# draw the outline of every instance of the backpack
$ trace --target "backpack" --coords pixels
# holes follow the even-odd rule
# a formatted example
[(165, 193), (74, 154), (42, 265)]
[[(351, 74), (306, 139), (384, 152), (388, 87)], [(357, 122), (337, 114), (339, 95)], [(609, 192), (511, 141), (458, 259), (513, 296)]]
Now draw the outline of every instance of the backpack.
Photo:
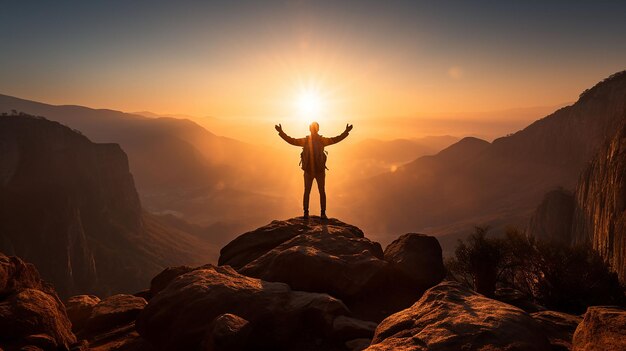
[(301, 158), (300, 163), (302, 170), (317, 173), (323, 172), (327, 169), (326, 165), (327, 157), (327, 153), (324, 149), (322, 142), (321, 137), (315, 137), (307, 136), (305, 144), (301, 153)]

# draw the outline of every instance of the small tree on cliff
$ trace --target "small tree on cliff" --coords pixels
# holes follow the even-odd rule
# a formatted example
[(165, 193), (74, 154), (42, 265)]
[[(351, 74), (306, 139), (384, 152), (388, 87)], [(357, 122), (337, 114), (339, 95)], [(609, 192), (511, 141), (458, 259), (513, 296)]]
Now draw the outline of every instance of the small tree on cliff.
[(489, 227), (476, 227), (474, 232), (469, 237), (466, 242), (460, 240), (455, 252), (455, 257), (448, 260), (447, 265), (452, 276), (472, 287), (478, 292), (489, 297), (493, 297), (495, 292), (496, 284), (507, 269), (507, 252), (506, 243), (501, 239), (487, 237)]

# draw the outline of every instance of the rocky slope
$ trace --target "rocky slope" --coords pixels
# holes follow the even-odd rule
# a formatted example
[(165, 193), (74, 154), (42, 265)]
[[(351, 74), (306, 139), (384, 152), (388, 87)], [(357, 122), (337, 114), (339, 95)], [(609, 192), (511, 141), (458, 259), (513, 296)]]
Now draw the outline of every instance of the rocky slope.
[(23, 257), (39, 267), (44, 278), (54, 283), (61, 294), (66, 296), (73, 293), (96, 293), (106, 295), (120, 291), (130, 291), (144, 287), (150, 277), (169, 265), (198, 262), (208, 253), (208, 246), (186, 233), (167, 228), (142, 210), (125, 154), (117, 144), (94, 144), (81, 134), (55, 122), (26, 116), (2, 116), (0, 120), (0, 219), (0, 250)]
[[(417, 230), (439, 235), (467, 233), (468, 229), (477, 224), (489, 224), (495, 229), (513, 225), (525, 227), (532, 212), (547, 191), (560, 187), (573, 192), (580, 174), (608, 137), (612, 136), (626, 117), (626, 72), (620, 72), (610, 77), (582, 94), (576, 103), (561, 109), (514, 134), (497, 139), (492, 143), (465, 139), (434, 156), (423, 157), (393, 172), (355, 184), (347, 184), (342, 197), (350, 210), (342, 217), (362, 224), (369, 230), (384, 233)], [(449, 240), (453, 247), (457, 240)]]
[[(333, 269), (359, 264), (358, 257), (364, 258), (366, 271), (370, 261), (381, 258), (381, 251), (353, 253), (353, 260), (340, 252), (331, 256), (322, 249), (338, 242), (345, 249), (351, 239), (366, 240), (358, 228), (332, 219), (327, 225), (315, 219), (309, 225), (298, 218), (274, 223), (243, 235), (225, 251), (224, 259), (238, 266), (273, 251), (286, 252), (288, 248), (275, 250), (289, 240), (308, 238), (300, 250), (310, 253), (310, 259), (294, 261), (293, 270), (317, 283), (308, 285), (309, 291), (297, 290), (283, 282), (270, 282), (241, 274), (228, 265), (180, 266), (167, 268), (153, 278), (149, 289), (135, 296), (120, 294), (101, 299), (87, 295), (73, 296), (66, 301), (67, 313), (50, 286), (40, 280), (33, 266), (13, 257), (0, 256), (0, 348), (7, 351), (20, 350), (133, 351), (184, 350), (237, 351), (260, 350), (310, 351), (413, 350), (579, 350), (584, 351), (616, 349), (623, 347), (626, 311), (615, 307), (592, 307), (583, 318), (553, 311), (528, 313), (512, 305), (484, 297), (455, 282), (444, 281), (417, 295), (407, 308), (385, 317), (380, 324), (358, 318), (343, 300), (322, 291), (354, 277), (324, 271), (329, 281), (319, 281), (320, 273), (302, 264), (313, 265), (336, 260)], [(387, 280), (388, 286), (378, 291), (385, 299), (396, 299), (397, 286), (405, 279), (415, 284), (436, 284), (441, 257), (431, 247), (435, 238), (414, 234), (405, 234), (385, 249), (380, 266), (386, 268), (397, 280)], [(370, 296), (371, 305), (376, 306), (380, 302)]]

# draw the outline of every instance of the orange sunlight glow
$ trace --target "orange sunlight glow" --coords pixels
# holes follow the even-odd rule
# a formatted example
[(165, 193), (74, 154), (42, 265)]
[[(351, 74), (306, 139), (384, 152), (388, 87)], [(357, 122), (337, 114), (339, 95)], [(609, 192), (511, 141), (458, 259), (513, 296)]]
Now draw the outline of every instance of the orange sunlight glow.
[(314, 121), (321, 122), (326, 120), (326, 116), (332, 111), (329, 111), (331, 97), (328, 92), (321, 88), (319, 84), (301, 84), (296, 89), (295, 96), (293, 100), (294, 117), (301, 123), (303, 122), (307, 125)]
[(318, 90), (308, 88), (300, 91), (297, 96), (295, 100), (295, 105), (297, 112), (297, 117), (308, 124), (315, 120), (319, 119), (324, 112), (325, 102)]

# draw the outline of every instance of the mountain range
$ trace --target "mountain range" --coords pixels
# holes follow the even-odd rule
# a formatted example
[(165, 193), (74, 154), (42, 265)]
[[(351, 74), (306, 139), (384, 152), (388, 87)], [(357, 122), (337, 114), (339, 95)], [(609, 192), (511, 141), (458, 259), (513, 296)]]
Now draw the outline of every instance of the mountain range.
[(579, 100), (570, 106), (564, 107), (530, 125), (517, 133), (490, 142), (474, 138), (466, 138), (433, 156), (424, 156), (395, 170), (343, 187), (341, 217), (367, 228), (377, 238), (396, 233), (416, 230), (438, 236), (445, 251), (450, 252), (458, 238), (471, 232), (473, 226), (487, 225), (496, 230), (502, 230), (509, 226), (525, 229), (531, 215), (547, 191), (559, 188), (574, 191), (581, 173), (599, 150), (615, 133), (626, 118), (626, 72), (618, 72), (581, 94)]
[[(331, 215), (357, 223), (379, 241), (387, 243), (400, 232), (419, 231), (438, 236), (446, 254), (450, 253), (457, 240), (468, 233), (477, 225), (488, 225), (499, 233), (509, 226), (525, 229), (531, 215), (546, 193), (554, 189), (575, 190), (579, 176), (601, 147), (614, 133), (626, 117), (626, 74), (620, 71), (582, 93), (574, 104), (562, 108), (517, 132), (490, 142), (476, 138), (437, 137), (433, 139), (404, 139), (389, 141), (367, 140), (352, 143), (348, 141), (330, 151), (328, 192)], [(166, 117), (147, 117), (108, 110), (97, 110), (75, 106), (54, 106), (1, 95), (0, 111), (18, 110), (56, 120), (80, 131), (96, 142), (117, 142), (128, 154), (131, 171), (135, 178), (139, 195), (145, 208), (173, 226), (222, 245), (243, 229), (271, 219), (299, 212), (301, 181), (297, 168), (297, 151), (289, 148), (274, 149), (215, 135), (189, 120)]]

